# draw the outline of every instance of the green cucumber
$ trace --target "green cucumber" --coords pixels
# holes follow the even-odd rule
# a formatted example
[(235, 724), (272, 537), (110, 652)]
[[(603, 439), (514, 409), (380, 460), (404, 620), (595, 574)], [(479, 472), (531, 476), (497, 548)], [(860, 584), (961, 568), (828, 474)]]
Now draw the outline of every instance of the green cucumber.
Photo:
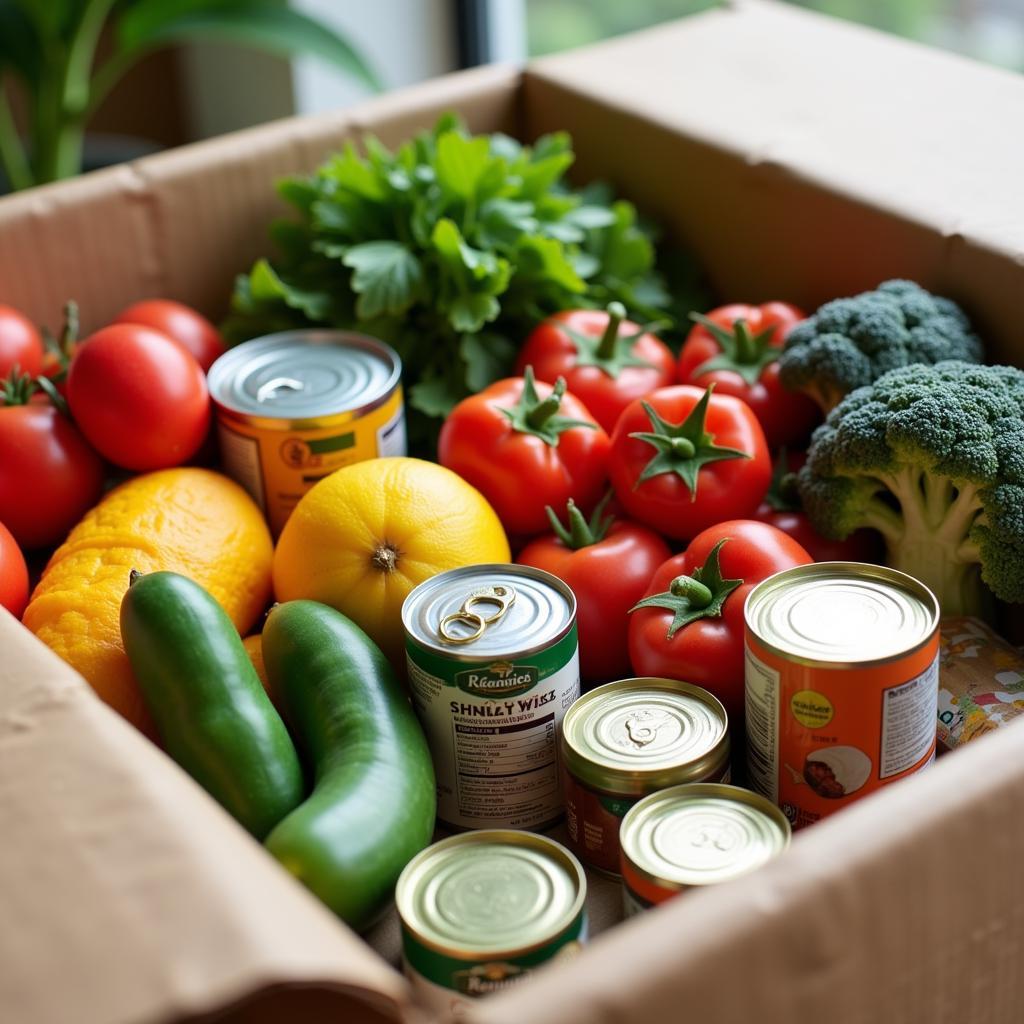
[(284, 724), (268, 698), (231, 620), (214, 598), (195, 582), (177, 573), (162, 571), (144, 575), (133, 572), (120, 608), (122, 642), (167, 753), (256, 838), (261, 839), (303, 800), (305, 794), (301, 764)]
[(436, 809), (435, 779), (429, 749), (406, 694), (381, 651), (358, 626), (336, 610), (314, 601), (298, 600), (276, 606), (269, 615), (262, 634), (264, 660), (271, 685), (281, 698), (298, 746), (314, 770), (313, 794), (275, 828), (266, 841), (267, 850), (352, 928), (364, 931), (390, 903), (397, 878), (408, 861), (431, 841)]

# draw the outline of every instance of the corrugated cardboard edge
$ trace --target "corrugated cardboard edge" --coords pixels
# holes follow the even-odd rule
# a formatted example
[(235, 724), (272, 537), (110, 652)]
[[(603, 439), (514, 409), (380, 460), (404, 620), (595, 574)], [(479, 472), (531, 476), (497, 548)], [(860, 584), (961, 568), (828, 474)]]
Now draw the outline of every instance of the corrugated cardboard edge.
[[(90, 296), (90, 325), (158, 286), (217, 314), (231, 273), (264, 249), (265, 220), (279, 207), (265, 188), (268, 177), (309, 166), (363, 122), (402, 134), (452, 104), (474, 111), (475, 127), (568, 128), (576, 135), (582, 174), (608, 175), (705, 251), (718, 285), (746, 298), (837, 294), (876, 266), (883, 275), (891, 265), (933, 284), (958, 278), (989, 318), (1014, 324), (1022, 279), (1014, 254), (960, 242), (947, 225), (917, 225), (805, 178), (794, 157), (779, 163), (689, 131), (686, 115), (705, 81), (697, 57), (688, 79), (684, 51), (670, 55), (680, 66), (646, 105), (587, 98), (611, 72), (601, 49), (583, 76), (575, 53), (530, 71), (521, 109), (514, 72), (498, 70), (436, 83), (342, 116), (268, 127), (0, 203), (0, 296), (51, 322), (67, 294)], [(0, 880), (15, 895), (0, 935), (0, 1004), (13, 1020), (64, 1020), (73, 1001), (81, 1021), (130, 1022), (213, 1015), (242, 999), (252, 1020), (334, 1017), (356, 1021), (403, 1011), (404, 983), (326, 915), (157, 752), (113, 717), (29, 636), (0, 615), (0, 820), (12, 826), (0, 850)], [(860, 1022), (941, 1020), (1017, 1024), (1022, 926), (1019, 875), (1024, 769), (1019, 726), (952, 755), (923, 777), (893, 788), (802, 835), (782, 861), (744, 882), (692, 896), (602, 937), (581, 957), (474, 1011), (484, 1021), (658, 1021), (668, 1019)], [(690, 21), (703, 49), (739, 63), (757, 46), (781, 61), (792, 41), (790, 12), (755, 32), (734, 31), (743, 10)], [(673, 89), (687, 90), (675, 128), (650, 115)], [(331, 984), (342, 995), (373, 990), (380, 1002), (320, 1003)], [(687, 159), (711, 189), (681, 200)], [(821, 238), (805, 242), (812, 228), (845, 245), (839, 260)], [(755, 87), (777, 96), (761, 65)], [(291, 1002), (292, 994), (317, 1000), (311, 1009)], [(206, 179), (217, 183), (206, 203)]]
[(797, 835), (789, 852), (757, 873), (715, 889), (691, 893), (599, 937), (582, 956), (476, 1007), (469, 1019), (480, 1024), (567, 1024), (572, 1021), (610, 1024), (683, 1020), (714, 1024), (761, 1021), (848, 1024), (939, 1021), (978, 1024), (1017, 1024), (1024, 996), (1024, 885), (1020, 885), (1024, 830), (1024, 727), (1018, 723), (945, 757), (913, 780), (892, 786)]
[(82, 679), (0, 607), (0, 818), (5, 836), (0, 844), (3, 925), (0, 930), (0, 1018), (21, 1024), (66, 1023), (71, 999), (79, 1020), (111, 1024), (201, 1019), (241, 1004), (239, 1020), (260, 1020), (261, 1004), (273, 1005), (282, 986), (302, 986), (294, 1005), (355, 1022), (410, 1018), (408, 984), (288, 875), (182, 771), (95, 696)]
[(34, 321), (58, 327), (63, 303), (71, 297), (80, 303), (85, 333), (111, 320), (129, 301), (155, 296), (183, 299), (218, 320), (226, 313), (234, 277), (270, 248), (267, 231), (270, 221), (286, 212), (273, 187), (281, 177), (308, 173), (345, 142), (371, 130), (387, 145), (397, 144), (433, 122), (443, 111), (460, 110), (471, 130), (518, 132), (519, 70), (509, 66), (493, 66), (448, 76), (374, 99), (348, 110), (282, 121), (176, 149), (68, 181), (0, 198), (0, 300), (24, 311)]
[(786, 5), (758, 0), (735, 0), (729, 7), (529, 64), (524, 80), (524, 118), (531, 134), (568, 127), (573, 134), (580, 180), (602, 177), (615, 183), (655, 220), (698, 252), (720, 296), (732, 302), (786, 298), (810, 310), (830, 298), (873, 287), (887, 277), (907, 276), (967, 304), (989, 343), (993, 359), (1010, 360), (1019, 351), (1015, 297), (1024, 289), (1024, 210), (1019, 202), (1024, 136), (1007, 126), (1024, 123), (1024, 77)]

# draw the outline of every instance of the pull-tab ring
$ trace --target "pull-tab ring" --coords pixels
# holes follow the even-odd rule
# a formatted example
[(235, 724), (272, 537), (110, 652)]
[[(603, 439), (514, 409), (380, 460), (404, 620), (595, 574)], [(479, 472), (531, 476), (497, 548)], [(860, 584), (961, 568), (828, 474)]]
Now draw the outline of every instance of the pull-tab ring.
[[(486, 604), (498, 606), (498, 611), (488, 616), (482, 616), (485, 624), (489, 625), (501, 619), (516, 600), (516, 593), (513, 587), (502, 585), (498, 585), (473, 591), (463, 604), (461, 611), (469, 613), (475, 605)], [(480, 615), (479, 611), (471, 614)]]
[[(466, 644), (474, 641), (482, 636), (487, 626), (487, 621), (481, 616), (464, 608), (463, 609), (445, 616), (439, 624), (438, 631), (441, 637), (448, 642), (454, 644)], [(475, 626), (474, 631), (467, 635), (461, 635), (450, 632), (450, 626), (456, 622), (462, 622)]]
[(263, 403), (268, 399), (275, 397), (277, 392), (281, 390), (302, 391), (306, 388), (302, 381), (287, 377), (276, 377), (266, 382), (257, 389), (256, 398), (257, 402)]
[[(511, 585), (498, 585), (485, 587), (471, 592), (459, 610), (444, 617), (439, 624), (438, 633), (446, 642), (454, 644), (466, 644), (474, 641), (482, 635), (488, 626), (500, 620), (516, 600), (516, 591)], [(464, 636), (452, 633), (449, 626), (460, 621), (475, 627), (471, 634)], [(498, 610), (487, 616), (473, 610), (474, 606), (482, 604), (497, 606)]]

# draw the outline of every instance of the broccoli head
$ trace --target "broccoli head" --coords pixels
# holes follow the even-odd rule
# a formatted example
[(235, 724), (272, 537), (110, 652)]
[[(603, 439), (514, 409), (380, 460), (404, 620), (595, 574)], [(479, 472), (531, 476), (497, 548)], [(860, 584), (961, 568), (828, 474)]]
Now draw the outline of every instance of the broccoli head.
[(868, 385), (890, 370), (917, 363), (932, 365), (945, 360), (960, 360), (976, 363), (982, 359), (982, 345), (959, 306), (949, 299), (937, 297), (910, 281), (889, 280), (873, 291), (828, 302), (789, 332), (780, 361), (780, 378), (787, 389), (805, 391), (827, 412), (855, 388)]
[(945, 614), (982, 614), (988, 602), (982, 582), (1001, 600), (1024, 602), (1024, 371), (1004, 366), (982, 366), (957, 360), (930, 365), (918, 364), (892, 370), (868, 386), (853, 391), (833, 409), (815, 433), (798, 484), (804, 508), (816, 529), (828, 537), (843, 538), (862, 525), (877, 528), (886, 540), (888, 564), (923, 581), (937, 596)]

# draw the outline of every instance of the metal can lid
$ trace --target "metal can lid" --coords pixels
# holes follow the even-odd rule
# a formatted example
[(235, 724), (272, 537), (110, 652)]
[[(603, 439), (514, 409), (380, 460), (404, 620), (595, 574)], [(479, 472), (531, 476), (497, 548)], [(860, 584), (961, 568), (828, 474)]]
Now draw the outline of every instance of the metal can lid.
[(764, 797), (736, 786), (704, 783), (679, 786), (654, 793), (635, 804), (623, 818), (620, 831), (620, 849), (630, 871), (662, 888), (676, 890), (730, 880), (761, 866), (786, 848), (790, 840), (790, 827), (783, 813)]
[(883, 662), (906, 655), (929, 641), (936, 631), (939, 613), (937, 600), (928, 588), (909, 575), (883, 566), (848, 562), (827, 562), (800, 566), (781, 571), (756, 585), (748, 596), (745, 607), (746, 626), (759, 642), (791, 661), (803, 664), (831, 666)]
[(533, 833), (495, 829), (467, 832), (437, 842), (412, 859), (401, 874), (396, 887), (396, 904), (404, 928), (419, 942), (450, 957), (470, 960), (482, 954), (522, 955), (557, 938), (576, 921), (583, 912), (587, 882), (580, 862), (558, 842)]
[(354, 332), (310, 329), (279, 332), (244, 342), (219, 357), (209, 369), (208, 386), (215, 404), (230, 413), (276, 421), (308, 420), (369, 411), (386, 401), (400, 381), (401, 363), (397, 353), (382, 342)]
[(641, 795), (659, 788), (704, 779), (721, 772), (729, 758), (728, 720), (725, 708), (711, 693), (693, 684), (669, 679), (646, 677), (615, 681), (596, 688), (572, 703), (563, 720), (562, 750), (565, 767), (581, 782), (606, 792)]
[[(511, 564), (480, 564), (443, 572), (419, 584), (407, 597), (402, 608), (402, 619), (406, 634), (422, 647), (461, 660), (502, 658), (515, 659), (544, 649), (567, 634), (575, 621), (576, 601), (571, 589), (556, 577), (539, 569)], [(463, 620), (461, 610), (468, 607), (474, 618)]]

